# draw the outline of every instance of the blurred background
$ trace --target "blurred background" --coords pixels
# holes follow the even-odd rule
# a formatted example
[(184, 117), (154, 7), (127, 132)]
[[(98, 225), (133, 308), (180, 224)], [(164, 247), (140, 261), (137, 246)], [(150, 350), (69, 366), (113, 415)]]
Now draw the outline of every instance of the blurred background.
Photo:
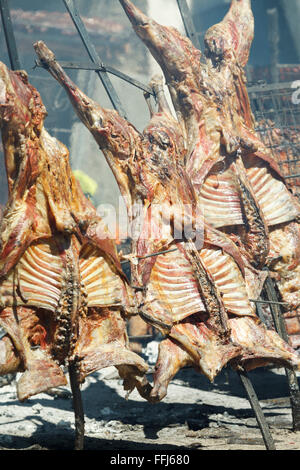
[[(41, 95), (48, 112), (46, 129), (69, 147), (72, 167), (87, 193), (91, 194), (95, 206), (107, 212), (124, 210), (120, 204), (119, 191), (107, 163), (89, 133), (77, 118), (62, 89), (50, 75), (41, 68), (34, 68), (36, 58), (32, 44), (38, 40), (43, 40), (56, 55), (57, 60), (90, 63), (89, 57), (73, 24), (62, 0), (49, 0), (45, 3), (38, 0), (8, 0), (21, 67), (27, 71), (31, 83), (37, 88)], [(300, 12), (300, 0), (252, 0), (256, 29), (247, 74), (250, 82), (294, 81), (300, 78), (300, 32), (299, 28)], [(77, 0), (77, 5), (83, 21), (103, 63), (114, 67), (146, 84), (159, 69), (140, 40), (136, 37), (126, 16), (117, 0)], [(142, 91), (110, 74), (111, 80), (117, 91), (130, 121), (142, 132), (149, 118), (149, 113)], [(221, 20), (227, 12), (230, 0), (189, 0), (188, 4), (191, 10), (201, 46), (206, 29)], [(184, 34), (184, 28), (176, 0), (135, 0), (135, 4), (150, 16), (162, 24), (175, 26)], [(98, 75), (92, 71), (81, 71), (68, 70), (69, 75), (82, 90), (105, 107), (112, 107)], [(5, 204), (7, 199), (6, 181), (3, 158), (0, 158), (0, 204)], [(0, 60), (10, 66), (2, 25), (0, 21)], [(272, 38), (272, 13), (276, 9), (279, 33), (278, 40)], [(279, 64), (276, 75), (272, 74), (272, 64), (274, 64), (274, 53)]]

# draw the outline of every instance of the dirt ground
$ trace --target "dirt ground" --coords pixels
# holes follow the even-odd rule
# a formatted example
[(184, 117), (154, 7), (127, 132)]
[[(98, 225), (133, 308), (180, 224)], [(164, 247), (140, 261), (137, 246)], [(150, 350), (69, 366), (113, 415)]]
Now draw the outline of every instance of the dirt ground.
[[(85, 450), (136, 451), (170, 451), (179, 452), (195, 450), (266, 450), (262, 436), (238, 375), (231, 369), (225, 369), (216, 379), (214, 384), (210, 384), (207, 379), (191, 369), (183, 369), (170, 384), (168, 395), (161, 403), (153, 405), (146, 402), (134, 391), (126, 401), (122, 385), (114, 368), (109, 368), (89, 376), (82, 388), (85, 416)], [(0, 386), (0, 450), (72, 450), (74, 442), (74, 418), (71, 395), (68, 387), (57, 389), (54, 394), (40, 394), (23, 403), (19, 403), (16, 396), (15, 382)], [(289, 399), (289, 390), (284, 369), (259, 369), (249, 374), (268, 422), (277, 450), (300, 450), (300, 432), (292, 432), (292, 417)]]

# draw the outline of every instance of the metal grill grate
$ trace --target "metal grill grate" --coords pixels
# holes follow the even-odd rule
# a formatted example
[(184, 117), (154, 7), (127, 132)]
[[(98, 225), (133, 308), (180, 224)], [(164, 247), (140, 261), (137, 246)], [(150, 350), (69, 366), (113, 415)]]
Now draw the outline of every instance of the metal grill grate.
[(263, 141), (270, 150), (274, 159), (276, 160), (289, 187), (300, 199), (300, 137), (299, 133), (300, 127), (300, 104), (297, 104), (293, 96), (295, 90), (290, 82), (281, 83), (256, 87), (250, 87), (248, 90), (252, 108), (257, 124), (257, 130)]

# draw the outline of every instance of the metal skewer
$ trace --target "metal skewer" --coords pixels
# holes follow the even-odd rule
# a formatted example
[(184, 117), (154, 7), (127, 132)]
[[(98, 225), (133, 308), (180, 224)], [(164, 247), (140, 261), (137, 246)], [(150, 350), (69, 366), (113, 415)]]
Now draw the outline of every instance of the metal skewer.
[[(70, 383), (73, 395), (73, 402), (75, 417), (75, 450), (82, 450), (84, 447), (84, 413), (80, 388), (78, 378), (76, 361), (69, 363), (69, 369)], [(69, 13), (72, 20), (92, 62), (98, 67), (102, 62), (93, 44), (90, 39), (84, 24), (79, 14), (79, 12), (73, 0), (63, 0), (66, 8)], [(106, 71), (98, 69), (96, 72), (100, 79), (106, 91), (113, 106), (122, 117), (126, 118), (126, 114), (120, 100), (118, 95), (109, 78)]]
[[(79, 34), (83, 44), (85, 47), (89, 56), (93, 63), (97, 64), (98, 67), (102, 62), (90, 38), (83, 22), (80, 16), (77, 8), (73, 0), (63, 0), (66, 8), (69, 13), (72, 20)], [(121, 103), (120, 99), (107, 74), (106, 71), (101, 70), (96, 71), (106, 91), (113, 106), (118, 112), (122, 116), (126, 118), (126, 113)]]
[(75, 437), (74, 450), (83, 450), (84, 446), (84, 435), (85, 431), (84, 414), (82, 399), (78, 378), (78, 366), (75, 360), (70, 362), (68, 367), (69, 371), (70, 384), (72, 392), (73, 398), (73, 406), (75, 417)]
[(21, 65), (18, 53), (14, 34), (13, 29), (11, 18), (9, 5), (8, 4), (8, 0), (0, 0), (0, 8), (3, 27), (9, 57), (12, 70), (21, 70)]
[[(97, 63), (91, 64), (79, 63), (60, 61), (60, 64), (63, 69), (94, 71), (97, 72), (107, 72), (114, 75), (123, 80), (138, 88), (146, 93), (150, 95), (155, 95), (152, 89), (138, 80), (133, 78), (111, 66), (102, 63), (98, 64)], [(35, 66), (44, 68), (45, 67), (40, 61), (36, 59), (35, 62)]]
[(254, 389), (251, 381), (248, 375), (245, 370), (241, 369), (237, 371), (237, 372), (244, 388), (246, 392), (248, 399), (253, 410), (258, 424), (267, 450), (276, 450), (275, 444), (273, 439), (267, 422)]
[(198, 37), (198, 34), (195, 28), (191, 13), (186, 0), (177, 0), (178, 7), (180, 12), (185, 29), (187, 35), (197, 49), (200, 49), (200, 45)]

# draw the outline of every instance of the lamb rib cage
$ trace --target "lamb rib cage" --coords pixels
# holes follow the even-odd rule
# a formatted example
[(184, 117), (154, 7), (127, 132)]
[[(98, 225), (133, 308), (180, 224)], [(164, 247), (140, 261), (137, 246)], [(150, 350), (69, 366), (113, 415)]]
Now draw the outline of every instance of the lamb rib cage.
[[(188, 11), (186, 8), (186, 2), (177, 0), (178, 2), (179, 7), (180, 5), (180, 4), (184, 6), (185, 10), (184, 9), (184, 14), (188, 13)], [(272, 447), (271, 438), (271, 436), (270, 435), (266, 441), (266, 446), (270, 448)], [(68, 0), (64, 2), (67, 7), (67, 4), (72, 7), (74, 7), (73, 2)], [(127, 77), (129, 80), (128, 79), (129, 83), (130, 81), (130, 77)], [(133, 79), (131, 79), (131, 82), (133, 85)], [(181, 12), (184, 17), (182, 9)], [(1, 1), (5, 4), (4, 0)], [(125, 77), (122, 78), (126, 79), (127, 78)], [(85, 68), (84, 66), (81, 68)], [(141, 86), (140, 88), (142, 88)], [(145, 86), (144, 88), (146, 88)], [(192, 25), (192, 22), (191, 23)], [(83, 40), (84, 42), (84, 39)]]

